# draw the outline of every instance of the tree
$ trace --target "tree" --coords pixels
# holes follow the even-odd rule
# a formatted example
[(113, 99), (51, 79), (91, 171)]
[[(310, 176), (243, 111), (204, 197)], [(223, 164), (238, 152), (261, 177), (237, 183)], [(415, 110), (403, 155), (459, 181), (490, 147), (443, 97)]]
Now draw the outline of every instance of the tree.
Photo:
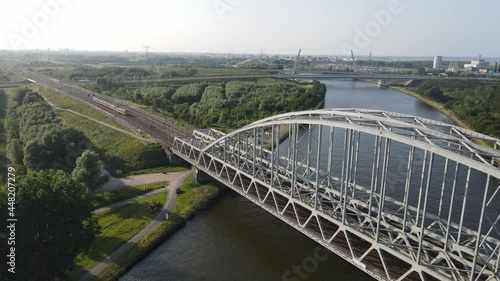
[(437, 101), (443, 101), (445, 100), (445, 96), (443, 95), (443, 91), (438, 87), (440, 86), (434, 86), (428, 90), (427, 95), (430, 99)]
[(424, 67), (421, 67), (417, 69), (417, 74), (420, 75), (426, 75), (426, 71)]
[(9, 138), (12, 139), (18, 139), (19, 137), (19, 125), (17, 113), (14, 112), (9, 114), (5, 120), (4, 125), (6, 131)]
[(49, 168), (50, 163), (46, 156), (45, 150), (43, 148), (36, 139), (31, 140), (25, 145), (23, 153), (24, 156), (23, 161), (24, 165), (29, 169), (36, 170), (36, 171)]
[(101, 187), (107, 180), (107, 176), (102, 173), (102, 164), (97, 153), (89, 150), (86, 150), (81, 156), (77, 158), (76, 162), (76, 166), (73, 171), (72, 174), (73, 179), (85, 185), (89, 190), (93, 191)]
[(26, 93), (22, 101), (23, 106), (25, 104), (27, 104), (34, 103), (43, 101), (44, 99), (38, 93), (29, 91), (31, 92), (29, 92)]
[(23, 162), (23, 148), (22, 143), (18, 140), (20, 139), (12, 139), (7, 145), (7, 153), (8, 157), (12, 162), (22, 164)]
[(436, 82), (432, 81), (426, 81), (419, 86), (417, 90), (417, 93), (421, 95), (425, 96), (433, 100), (443, 102), (447, 99), (446, 98), (443, 93), (443, 92), (440, 87)]
[[(17, 184), (15, 212), (17, 221), (15, 225), (16, 237), (14, 246), (16, 259), (16, 270), (9, 280), (25, 280), (40, 281), (57, 279), (61, 280), (67, 280), (67, 272), (73, 264), (75, 258), (79, 253), (88, 249), (99, 231), (99, 225), (93, 214), (93, 195), (81, 184), (72, 179), (70, 175), (61, 171), (46, 170), (38, 172), (28, 172)], [(0, 206), (1, 210), (7, 210), (7, 201), (6, 188), (1, 188), (0, 193)], [(2, 245), (7, 245), (5, 232), (8, 230), (4, 227), (0, 238)], [(5, 222), (7, 218), (7, 212), (0, 212), (0, 219)], [(6, 272), (6, 262), (0, 266), (2, 273)]]

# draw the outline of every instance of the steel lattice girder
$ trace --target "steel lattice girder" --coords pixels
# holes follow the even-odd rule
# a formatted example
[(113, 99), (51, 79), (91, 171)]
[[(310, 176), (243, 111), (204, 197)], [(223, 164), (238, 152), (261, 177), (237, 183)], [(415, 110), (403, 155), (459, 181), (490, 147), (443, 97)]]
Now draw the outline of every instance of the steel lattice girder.
[[(416, 272), (423, 280), (425, 276), (463, 280), (488, 277), (498, 281), (498, 240), (489, 234), (497, 232), (498, 212), (491, 217), (486, 216), (492, 227), (485, 234), (465, 228), (461, 221), (457, 224), (426, 213), (427, 193), (431, 176), (427, 176), (427, 186), (423, 183), (426, 166), (431, 172), (434, 154), (447, 158), (446, 163), (454, 161), (459, 165), (482, 171), (490, 178), (499, 179), (499, 169), (494, 166), (498, 153), (492, 149), (484, 148), (472, 143), (473, 139), (487, 140), (497, 145), (496, 139), (463, 129), (456, 129), (451, 125), (423, 119), (419, 120), (418, 125), (410, 124), (405, 127), (404, 122), (391, 119), (397, 117), (416, 121), (416, 117), (376, 111), (377, 116), (368, 115), (362, 110), (336, 110), (321, 110), (281, 115), (253, 123), (228, 135), (214, 130), (195, 131), (188, 140), (175, 139), (173, 148), (174, 152), (283, 220), (378, 279), (387, 280), (394, 278), (387, 264), (396, 257), (410, 266), (399, 276), (401, 280)], [(381, 177), (387, 177), (391, 140), (411, 145), (412, 151), (419, 149), (425, 152), (421, 189), (425, 189), (424, 206), (415, 207), (386, 196), (384, 178), (378, 191), (358, 185), (351, 181), (352, 177), (353, 159), (357, 159), (360, 133), (376, 136), (378, 146), (377, 159), (385, 151)], [(319, 159), (316, 168), (310, 166), (311, 147), (316, 147), (319, 156), (322, 127), (339, 128), (345, 131), (342, 179), (319, 170)], [(292, 158), (299, 155), (297, 148), (289, 150), (287, 157), (280, 156), (274, 151), (275, 130), (285, 125), (289, 126), (292, 142), (299, 141), (298, 126), (307, 127), (308, 147), (306, 154), (307, 164)], [(271, 151), (258, 144), (261, 138), (256, 133), (271, 129)], [(485, 191), (481, 216), (483, 221), (485, 205), (490, 205), (500, 186), (492, 194)], [(292, 222), (283, 215), (289, 206), (293, 207), (297, 223)], [(333, 246), (331, 242), (342, 233), (346, 248)], [(324, 230), (326, 221), (338, 229), (330, 238)], [(373, 259), (373, 251), (377, 251), (381, 266), (375, 269), (368, 259)], [(351, 244), (361, 241), (372, 245), (361, 252)], [(310, 211), (306, 221), (301, 223), (298, 209)], [(320, 232), (315, 234), (305, 226), (313, 220)], [(444, 127), (450, 130), (450, 134), (430, 129), (430, 125)], [(281, 212), (277, 199), (278, 195), (288, 200)], [(411, 134), (394, 133), (391, 128), (414, 130)], [(384, 208), (385, 201), (399, 207), (390, 212)], [(311, 137), (311, 126), (320, 127), (318, 137)], [(469, 152), (480, 156), (475, 159), (459, 150), (464, 147)], [(271, 195), (274, 201), (273, 208), (264, 206)], [(459, 151), (447, 149), (453, 143), (458, 143)], [(435, 143), (436, 139), (447, 142), (449, 146)], [(483, 155), (491, 156), (491, 162), (484, 161)], [(461, 132), (459, 137), (452, 135), (456, 131)], [(425, 165), (428, 153), (430, 166)], [(424, 136), (421, 140), (415, 138), (417, 134)]]

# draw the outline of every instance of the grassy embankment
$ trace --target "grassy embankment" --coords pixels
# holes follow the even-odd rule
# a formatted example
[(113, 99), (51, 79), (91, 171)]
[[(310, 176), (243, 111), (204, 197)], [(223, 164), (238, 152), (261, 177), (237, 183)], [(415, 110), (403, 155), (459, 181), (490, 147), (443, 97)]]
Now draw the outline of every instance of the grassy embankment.
[(173, 211), (170, 214), (168, 221), (163, 221), (146, 234), (143, 238), (116, 261), (107, 265), (93, 280), (117, 280), (117, 278), (125, 273), (133, 266), (171, 235), (187, 221), (196, 211), (205, 207), (211, 199), (215, 197), (219, 192), (219, 188), (208, 185), (201, 185), (195, 182), (193, 178), (189, 176), (181, 186), (182, 194), (178, 195)]
[(89, 270), (107, 257), (138, 233), (156, 217), (157, 213), (150, 213), (148, 210), (148, 203), (157, 201), (163, 203), (166, 199), (167, 193), (160, 193), (119, 207), (102, 213), (96, 214), (101, 229), (101, 233), (97, 237), (92, 246), (87, 252), (79, 254), (75, 261), (75, 267), (70, 273), (70, 280), (77, 280), (84, 272)]
[(126, 187), (124, 188), (106, 192), (96, 194), (95, 208), (99, 208), (103, 207), (135, 197), (164, 187), (166, 185), (162, 182), (158, 183), (155, 183), (143, 185)]
[[(105, 165), (112, 174), (116, 177), (116, 170), (122, 170), (124, 176), (130, 172), (167, 166), (167, 160), (160, 144), (145, 144), (138, 139), (117, 130), (103, 125), (68, 111), (60, 111), (59, 114), (65, 123), (82, 131), (92, 144), (93, 148), (101, 157)], [(81, 102), (74, 100), (67, 96), (46, 88), (37, 86), (36, 88), (40, 88), (42, 94), (47, 100), (58, 108), (69, 109), (93, 118), (110, 125), (115, 126), (124, 130), (129, 129), (120, 124), (113, 118)]]
[(67, 112), (60, 112), (59, 114), (65, 123), (82, 131), (91, 142), (95, 151), (99, 153), (105, 164), (114, 176), (117, 169), (121, 170), (126, 174), (132, 171), (142, 170), (155, 167), (167, 165), (167, 160), (164, 152), (159, 144), (145, 144), (140, 141), (125, 134), (102, 125), (91, 122), (80, 116)]

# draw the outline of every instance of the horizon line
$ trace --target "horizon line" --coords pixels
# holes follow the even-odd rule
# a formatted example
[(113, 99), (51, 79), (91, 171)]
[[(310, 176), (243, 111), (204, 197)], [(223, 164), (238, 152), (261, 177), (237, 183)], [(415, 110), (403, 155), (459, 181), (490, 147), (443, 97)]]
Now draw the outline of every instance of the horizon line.
[[(132, 53), (137, 54), (145, 54), (145, 51), (127, 50), (87, 50), (64, 48), (53, 49), (51, 48), (36, 48), (34, 49), (0, 49), (0, 52), (19, 52), (17, 53), (26, 52), (71, 52), (80, 53), (84, 52), (91, 53), (107, 53), (128, 54)], [(263, 56), (297, 56), (293, 53), (255, 53), (208, 51), (148, 51), (149, 54), (179, 54), (202, 55), (210, 54), (215, 55), (240, 55)], [(382, 55), (372, 55), (372, 58), (380, 58), (387, 57), (398, 58), (396, 57), (405, 58), (427, 58), (432, 59), (437, 56), (442, 56), (444, 60), (447, 58), (459, 58), (476, 59), (480, 55), (482, 59), (500, 59), (500, 56), (486, 56), (479, 54), (474, 56), (454, 55), (447, 56), (445, 55), (402, 55), (384, 54)], [(352, 57), (348, 54), (321, 54), (317, 53), (307, 54), (302, 53), (301, 57), (313, 56), (320, 57)], [(355, 57), (368, 57), (371, 55), (355, 55)]]

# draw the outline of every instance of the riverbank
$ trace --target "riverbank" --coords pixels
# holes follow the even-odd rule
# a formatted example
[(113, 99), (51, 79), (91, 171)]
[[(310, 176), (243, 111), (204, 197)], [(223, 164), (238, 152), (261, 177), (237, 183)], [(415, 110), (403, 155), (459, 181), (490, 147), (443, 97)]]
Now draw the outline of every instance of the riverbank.
[(195, 182), (193, 177), (191, 176), (184, 181), (180, 187), (181, 192), (177, 198), (173, 210), (169, 213), (168, 220), (160, 222), (126, 252), (118, 258), (112, 263), (108, 264), (104, 269), (100, 271), (98, 275), (93, 277), (93, 280), (117, 280), (136, 264), (154, 250), (158, 246), (179, 229), (198, 211), (206, 207), (212, 199), (219, 195), (220, 189), (212, 185), (202, 185)]
[(449, 118), (457, 125), (464, 128), (468, 129), (472, 129), (462, 120), (457, 117), (454, 113), (449, 110), (445, 109), (443, 104), (440, 103), (429, 99), (420, 95), (414, 91), (410, 90), (407, 88), (396, 86), (390, 86), (390, 88), (392, 88), (396, 90), (416, 98), (424, 102), (444, 114)]
[[(449, 110), (445, 109), (443, 104), (429, 99), (408, 88), (399, 86), (393, 86), (389, 85), (389, 87), (393, 89), (408, 95), (416, 98), (420, 100), (444, 114), (449, 118), (457, 125), (464, 128), (471, 130), (470, 126), (469, 126), (462, 120), (457, 117), (454, 113)], [(370, 79), (361, 79), (363, 82), (375, 84), (379, 81), (378, 80)]]

